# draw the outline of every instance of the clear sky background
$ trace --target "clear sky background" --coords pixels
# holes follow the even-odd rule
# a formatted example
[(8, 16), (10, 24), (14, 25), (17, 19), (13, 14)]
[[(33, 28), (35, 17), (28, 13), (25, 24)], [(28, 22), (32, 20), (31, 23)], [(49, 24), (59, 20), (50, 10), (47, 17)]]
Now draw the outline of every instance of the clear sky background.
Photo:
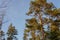
[[(11, 22), (13, 25), (14, 26), (15, 26), (18, 32), (17, 38), (19, 39), (17, 40), (23, 40), (23, 35), (25, 27), (25, 19), (27, 19), (29, 17), (27, 16), (26, 15), (27, 10), (28, 12), (30, 0), (12, 0), (8, 6), (7, 11), (6, 9), (6, 14), (4, 18), (4, 22), (7, 21), (9, 22), (4, 23), (2, 27), (3, 31), (6, 33)], [(53, 2), (56, 7), (59, 8), (60, 6), (60, 0), (49, 0), (49, 2)], [(6, 35), (5, 34), (5, 36), (6, 36)]]

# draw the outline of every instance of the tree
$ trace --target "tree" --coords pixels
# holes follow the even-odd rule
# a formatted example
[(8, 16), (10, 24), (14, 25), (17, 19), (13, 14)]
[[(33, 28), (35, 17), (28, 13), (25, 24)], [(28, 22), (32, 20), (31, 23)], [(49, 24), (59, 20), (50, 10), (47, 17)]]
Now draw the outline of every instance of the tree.
[(18, 39), (14, 36), (17, 35), (17, 31), (14, 26), (11, 25), (13, 24), (10, 24), (7, 34), (8, 35), (7, 40), (13, 40), (13, 39), (17, 40)]
[(2, 31), (2, 27), (5, 22), (2, 21), (4, 21), (4, 17), (6, 12), (6, 8), (7, 10), (9, 3), (13, 0), (0, 0), (1, 1), (0, 4), (0, 40), (5, 40), (4, 36), (5, 38), (4, 34), (5, 36), (5, 34), (3, 30)]
[[(24, 32), (24, 40), (29, 40), (27, 39), (32, 40), (60, 40), (60, 32), (59, 34), (60, 30), (59, 27), (60, 29), (59, 25), (60, 27), (60, 8), (56, 8), (52, 2), (50, 3), (47, 2), (47, 0), (33, 0), (35, 1), (31, 1), (29, 11), (27, 13), (28, 16), (34, 16), (31, 18), (26, 20), (26, 28)], [(47, 29), (44, 28), (48, 27), (47, 28)], [(48, 26), (45, 26), (46, 25)], [(47, 31), (46, 32), (46, 30), (47, 30)]]
[(3, 31), (1, 29), (0, 31), (0, 38), (1, 40), (5, 40), (4, 35), (5, 35)]

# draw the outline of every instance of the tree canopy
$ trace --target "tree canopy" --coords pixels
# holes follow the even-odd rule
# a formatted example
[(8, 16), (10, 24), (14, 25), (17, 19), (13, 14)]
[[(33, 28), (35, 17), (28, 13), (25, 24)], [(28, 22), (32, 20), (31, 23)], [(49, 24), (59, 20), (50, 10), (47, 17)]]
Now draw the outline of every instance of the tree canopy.
[[(33, 17), (29, 19), (26, 19), (26, 28), (24, 32), (24, 40), (60, 40), (60, 8), (56, 8), (52, 2), (48, 3), (50, 2), (47, 2), (47, 0), (33, 0), (35, 1), (31, 1), (30, 4), (29, 10), (26, 14), (26, 15), (31, 16), (32, 14)], [(48, 27), (47, 28), (47, 29), (44, 28)], [(46, 25), (48, 26), (45, 26)]]

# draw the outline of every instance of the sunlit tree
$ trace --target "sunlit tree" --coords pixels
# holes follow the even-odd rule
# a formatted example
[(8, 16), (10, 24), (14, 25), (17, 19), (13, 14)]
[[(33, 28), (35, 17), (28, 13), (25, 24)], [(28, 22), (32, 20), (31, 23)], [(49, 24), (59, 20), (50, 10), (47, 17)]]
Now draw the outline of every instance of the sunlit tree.
[[(60, 40), (60, 26), (59, 28), (60, 24), (60, 8), (56, 8), (52, 2), (48, 3), (47, 0), (35, 0), (30, 2), (30, 7), (28, 12), (27, 13), (28, 16), (32, 16), (32, 18), (28, 19), (26, 19), (26, 28), (24, 32), (24, 40)], [(46, 25), (48, 26), (45, 26)]]
[(14, 26), (13, 27), (11, 23), (8, 29), (7, 34), (8, 35), (7, 40), (13, 40), (13, 39), (17, 40), (17, 37), (14, 35), (17, 35), (17, 31)]

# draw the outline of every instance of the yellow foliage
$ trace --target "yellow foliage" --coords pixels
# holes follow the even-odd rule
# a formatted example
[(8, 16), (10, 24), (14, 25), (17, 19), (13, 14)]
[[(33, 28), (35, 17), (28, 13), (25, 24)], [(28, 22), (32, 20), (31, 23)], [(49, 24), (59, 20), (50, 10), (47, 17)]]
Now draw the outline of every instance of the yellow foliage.
[(50, 10), (52, 9), (47, 9), (45, 10), (47, 14), (49, 14), (53, 16), (60, 15), (60, 9), (56, 9)]
[(15, 28), (14, 25), (13, 27), (11, 23), (8, 30), (9, 33), (14, 33), (15, 32)]
[(15, 28), (14, 27), (10, 27), (9, 30), (9, 32), (13, 33), (15, 30)]
[(59, 29), (58, 28), (56, 25), (51, 25), (50, 27), (51, 31), (55, 31)]

